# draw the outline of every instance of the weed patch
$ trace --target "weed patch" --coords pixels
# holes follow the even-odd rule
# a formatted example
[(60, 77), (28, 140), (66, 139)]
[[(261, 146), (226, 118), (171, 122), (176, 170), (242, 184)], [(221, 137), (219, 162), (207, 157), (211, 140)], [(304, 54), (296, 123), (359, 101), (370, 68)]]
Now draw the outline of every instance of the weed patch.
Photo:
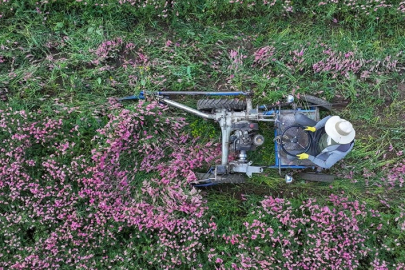
[[(0, 7), (0, 268), (30, 269), (69, 268), (178, 269), (293, 269), (297, 268), (372, 269), (403, 269), (405, 220), (403, 196), (404, 174), (403, 98), (405, 94), (403, 75), (405, 66), (403, 21), (405, 9), (404, 1), (292, 1), (282, 0), (260, 1), (164, 1), (156, 0), (18, 1), (4, 0)], [(286, 185), (274, 169), (254, 177), (242, 185), (226, 185), (197, 190), (188, 185), (195, 179), (194, 171), (205, 171), (218, 157), (220, 132), (217, 125), (166, 107), (153, 100), (119, 104), (114, 97), (132, 95), (144, 90), (149, 91), (249, 91), (253, 91), (255, 104), (273, 104), (287, 94), (310, 94), (325, 98), (335, 104), (336, 113), (354, 123), (357, 134), (354, 150), (330, 171), (339, 177), (331, 184), (297, 182)], [(272, 126), (260, 125), (266, 140), (264, 146), (249, 154), (249, 159), (263, 166), (274, 164), (273, 131)], [(193, 106), (195, 99), (180, 97), (180, 102)]]

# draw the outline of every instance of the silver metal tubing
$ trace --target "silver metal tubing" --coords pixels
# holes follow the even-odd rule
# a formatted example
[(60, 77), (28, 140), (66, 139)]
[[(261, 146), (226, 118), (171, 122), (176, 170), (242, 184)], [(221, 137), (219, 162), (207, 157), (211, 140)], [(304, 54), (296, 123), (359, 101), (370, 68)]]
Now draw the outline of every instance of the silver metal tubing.
[(260, 114), (256, 114), (254, 115), (249, 115), (245, 118), (248, 120), (260, 122), (273, 122), (275, 121), (275, 117), (273, 116), (268, 116)]
[(228, 165), (229, 145), (230, 127), (221, 127), (222, 135), (222, 154), (221, 165)]
[(180, 109), (190, 113), (194, 114), (203, 118), (210, 119), (214, 119), (216, 115), (204, 113), (202, 112), (187, 106), (169, 99), (161, 98), (159, 100), (169, 105)]
[(246, 150), (241, 150), (238, 157), (239, 157), (239, 160), (237, 161), (241, 162), (245, 162), (247, 161), (247, 157)]
[(232, 119), (231, 114), (227, 114), (229, 113), (224, 109), (221, 110), (222, 116), (223, 117), (219, 118), (219, 123), (221, 128), (222, 134), (222, 160), (221, 165), (227, 165), (228, 163), (229, 149), (229, 142), (230, 136), (232, 129), (231, 127), (232, 123)]
[(247, 110), (246, 108), (248, 114), (250, 114), (250, 113), (253, 108), (252, 103), (252, 99), (248, 97), (246, 100), (247, 108)]

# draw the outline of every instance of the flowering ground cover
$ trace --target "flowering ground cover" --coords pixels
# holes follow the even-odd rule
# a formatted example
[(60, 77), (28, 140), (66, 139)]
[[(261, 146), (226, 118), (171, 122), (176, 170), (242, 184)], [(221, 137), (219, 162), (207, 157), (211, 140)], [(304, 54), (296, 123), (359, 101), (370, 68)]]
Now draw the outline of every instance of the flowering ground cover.
[[(5, 0), (0, 5), (0, 269), (52, 269), (57, 268), (110, 269), (405, 269), (405, 257), (404, 142), (403, 132), (405, 85), (403, 77), (405, 65), (404, 1), (328, 1), (187, 1), (68, 1), (21, 1)], [(197, 190), (188, 184), (195, 179), (195, 172), (202, 172), (220, 158), (219, 129), (215, 124), (161, 105), (151, 98), (133, 103), (118, 103), (116, 97), (135, 94), (143, 90), (159, 91), (170, 90), (226, 91), (253, 90), (257, 104), (272, 104), (290, 92), (298, 97), (304, 93), (320, 96), (336, 104), (337, 113), (353, 122), (357, 131), (356, 146), (349, 156), (329, 171), (339, 176), (333, 184), (306, 183), (299, 180), (289, 185), (270, 169), (240, 185), (225, 185)], [(266, 144), (248, 157), (258, 165), (274, 163), (271, 126), (261, 125), (267, 139)], [(196, 99), (178, 97), (182, 102), (194, 106)]]

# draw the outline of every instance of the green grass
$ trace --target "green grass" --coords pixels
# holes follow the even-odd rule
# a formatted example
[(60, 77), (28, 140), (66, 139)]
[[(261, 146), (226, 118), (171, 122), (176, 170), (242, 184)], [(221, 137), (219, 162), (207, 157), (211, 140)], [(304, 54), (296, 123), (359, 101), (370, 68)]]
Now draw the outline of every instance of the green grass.
[[(26, 12), (8, 20), (8, 24), (2, 30), (1, 44), (13, 48), (1, 54), (7, 58), (7, 62), (0, 75), (7, 89), (10, 102), (26, 104), (33, 107), (51, 107), (56, 97), (70, 106), (81, 106), (85, 111), (89, 100), (96, 101), (99, 107), (108, 97), (132, 94), (146, 88), (152, 90), (242, 90), (253, 89), (257, 94), (255, 102), (273, 102), (297, 87), (297, 92), (322, 92), (322, 96), (331, 99), (337, 94), (351, 100), (347, 110), (341, 114), (364, 125), (364, 129), (385, 129), (381, 119), (388, 112), (381, 112), (386, 100), (402, 94), (394, 90), (399, 76), (395, 73), (376, 76), (365, 81), (353, 75), (346, 79), (335, 79), (325, 74), (313, 74), (309, 67), (320, 59), (323, 48), (315, 46), (323, 42), (339, 51), (355, 51), (364, 57), (382, 59), (389, 54), (395, 54), (403, 50), (403, 29), (395, 29), (395, 35), (391, 36), (360, 31), (353, 31), (348, 28), (315, 23), (310, 19), (303, 17), (295, 19), (264, 21), (260, 18), (238, 19), (204, 24), (199, 21), (186, 23), (179, 20), (169, 24), (157, 22), (153, 24), (134, 22), (128, 16), (121, 18), (111, 13), (101, 17), (85, 12), (85, 17), (79, 17), (80, 12), (75, 9), (66, 14), (53, 12), (42, 25), (39, 17)], [(126, 70), (119, 66), (120, 51), (115, 52), (102, 66), (111, 66), (111, 70), (103, 71), (88, 63), (96, 58), (92, 52), (105, 40), (112, 40), (117, 37), (123, 37), (125, 43), (131, 42), (153, 61), (147, 71), (140, 68)], [(275, 57), (280, 60), (270, 64), (270, 71), (251, 67), (253, 50), (271, 44), (276, 48)], [(305, 48), (306, 66), (301, 73), (291, 72), (287, 66), (290, 51)], [(230, 63), (227, 53), (238, 48), (241, 53), (249, 56), (231, 80), (227, 79), (232, 73), (227, 68)], [(203, 135), (200, 120), (193, 119), (193, 136)], [(260, 151), (259, 159), (271, 163), (270, 151)], [(391, 105), (388, 113), (395, 116), (400, 108)], [(138, 77), (134, 84), (128, 85), (128, 78), (131, 74)], [(180, 44), (164, 50), (167, 40)], [(163, 75), (166, 82), (159, 84), (155, 78)], [(10, 68), (17, 75), (12, 79), (7, 72)], [(209, 129), (209, 137), (219, 133)], [(385, 143), (391, 142), (389, 136), (383, 136)], [(355, 152), (368, 153), (364, 147)], [(110, 85), (111, 79), (119, 82), (114, 86)], [(19, 45), (9, 45), (15, 42)], [(55, 66), (50, 70), (49, 65)], [(28, 80), (23, 79), (28, 75)]]
[[(318, 24), (304, 16), (282, 20), (264, 20), (255, 17), (212, 22), (205, 24), (200, 21), (184, 22), (178, 19), (169, 24), (157, 21), (152, 24), (145, 22), (134, 23), (130, 15), (120, 17), (111, 12), (99, 17), (86, 11), (82, 14), (75, 8), (67, 13), (51, 12), (42, 25), (41, 16), (20, 9), (15, 18), (9, 18), (3, 28), (0, 43), (11, 49), (0, 52), (7, 60), (1, 70), (2, 86), (7, 88), (9, 102), (27, 104), (33, 107), (51, 107), (56, 97), (69, 106), (80, 106), (85, 110), (90, 99), (100, 105), (109, 97), (132, 94), (146, 88), (152, 90), (244, 90), (251, 89), (257, 93), (255, 101), (259, 103), (274, 102), (295, 88), (299, 92), (322, 92), (322, 96), (330, 99), (338, 94), (351, 100), (347, 110), (341, 113), (352, 120), (362, 122), (368, 129), (383, 128), (386, 123), (381, 123), (382, 111), (386, 101), (402, 95), (395, 89), (401, 76), (395, 73), (380, 75), (362, 81), (356, 76), (335, 79), (326, 74), (314, 74), (309, 67), (319, 60), (324, 49), (315, 45), (323, 42), (342, 52), (355, 51), (364, 57), (381, 59), (390, 54), (394, 55), (404, 49), (403, 29), (396, 28), (394, 35), (386, 36), (381, 32), (354, 31), (338, 25)], [(123, 36), (124, 44), (131, 42), (135, 44), (135, 53), (142, 52), (152, 60), (148, 69), (142, 67), (123, 69), (119, 47), (103, 64), (94, 66), (89, 63), (97, 58), (93, 53), (102, 42)], [(254, 50), (267, 45), (272, 45), (277, 48), (274, 56), (279, 60), (269, 65), (269, 70), (252, 68), (253, 61), (252, 54)], [(290, 52), (305, 48), (305, 66), (302, 72), (296, 73), (289, 70)], [(234, 72), (226, 68), (232, 63), (227, 56), (230, 49), (238, 50), (248, 56), (239, 70)], [(400, 106), (390, 106), (390, 114), (396, 116)], [(168, 40), (180, 45), (164, 49)], [(129, 85), (128, 80), (129, 75), (137, 76), (137, 80)], [(194, 136), (203, 132), (196, 127)], [(14, 79), (9, 73), (10, 69), (15, 75)], [(111, 84), (112, 80), (118, 81), (116, 85)], [(200, 125), (196, 119), (193, 125)], [(234, 79), (226, 79), (233, 74)], [(99, 71), (106, 66), (107, 70)], [(266, 162), (272, 160), (265, 157)]]
[[(339, 96), (338, 102), (348, 101), (348, 107), (338, 109), (338, 114), (353, 122), (357, 132), (355, 148), (344, 161), (330, 171), (340, 176), (333, 184), (304, 183), (299, 181), (287, 186), (275, 170), (267, 169), (265, 173), (248, 180), (246, 185), (219, 187), (204, 190), (210, 212), (220, 227), (239, 226), (245, 221), (248, 205), (256, 203), (266, 195), (270, 195), (304, 200), (310, 197), (322, 199), (332, 193), (344, 193), (351, 198), (364, 201), (378, 209), (383, 209), (381, 198), (387, 198), (395, 205), (403, 200), (396, 190), (388, 190), (376, 186), (389, 168), (402, 159), (393, 152), (387, 152), (391, 144), (397, 152), (403, 150), (405, 138), (403, 125), (405, 92), (403, 78), (404, 70), (382, 71), (364, 79), (357, 74), (335, 77), (329, 73), (314, 73), (312, 66), (325, 58), (323, 43), (337, 52), (355, 52), (358, 57), (383, 61), (389, 55), (398, 57), (398, 68), (404, 68), (405, 28), (395, 27), (389, 32), (375, 24), (363, 25), (366, 31), (352, 29), (348, 24), (334, 24), (316, 20), (308, 15), (285, 17), (249, 17), (237, 12), (222, 19), (216, 18), (212, 10), (207, 9), (207, 15), (195, 13), (190, 20), (182, 19), (164, 20), (149, 16), (143, 17), (120, 8), (121, 14), (113, 11), (101, 12), (101, 8), (80, 10), (73, 4), (67, 12), (63, 5), (54, 4), (55, 9), (45, 9), (51, 13), (47, 16), (36, 14), (32, 8), (17, 7), (14, 15), (0, 19), (0, 47), (0, 55), (5, 61), (0, 66), (0, 89), (4, 98), (0, 107), (47, 111), (49, 116), (57, 106), (79, 107), (80, 114), (75, 114), (73, 121), (91, 121), (87, 135), (93, 134), (106, 120), (102, 116), (98, 122), (91, 117), (102, 110), (108, 98), (134, 94), (144, 90), (201, 91), (254, 90), (256, 104), (274, 103), (290, 92), (315, 94), (333, 102)], [(201, 138), (201, 143), (220, 136), (218, 124), (187, 115), (192, 136)], [(274, 162), (272, 126), (260, 125), (266, 140), (266, 144), (250, 155), (255, 164), (270, 165)], [(254, 52), (263, 46), (275, 46), (274, 60), (264, 67), (254, 66)], [(93, 63), (98, 58), (95, 52), (101, 43), (122, 38), (123, 42), (100, 63)], [(233, 63), (228, 55), (231, 49), (247, 56), (238, 69), (227, 68)], [(301, 71), (294, 70), (293, 51), (305, 49), (304, 60)], [(135, 48), (124, 54), (125, 46), (131, 42)], [(124, 61), (138, 61), (136, 65), (124, 67)], [(182, 99), (180, 101), (192, 105), (197, 99)], [(366, 184), (364, 175), (365, 171), (373, 173)], [(84, 143), (78, 152), (86, 154), (88, 149)], [(147, 62), (141, 63), (139, 59), (141, 53), (147, 57)], [(242, 194), (246, 195), (247, 201), (241, 199)], [(169, 113), (182, 113), (172, 109)], [(165, 46), (170, 40), (173, 45)]]

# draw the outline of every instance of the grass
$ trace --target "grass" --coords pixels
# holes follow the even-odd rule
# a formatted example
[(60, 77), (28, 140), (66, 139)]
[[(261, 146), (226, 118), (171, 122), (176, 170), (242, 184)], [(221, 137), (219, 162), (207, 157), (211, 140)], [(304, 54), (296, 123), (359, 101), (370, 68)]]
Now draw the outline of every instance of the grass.
[[(38, 14), (20, 12), (18, 16), (7, 20), (0, 43), (11, 49), (2, 51), (1, 55), (7, 59), (0, 76), (8, 92), (7, 99), (12, 103), (26, 104), (32, 108), (42, 108), (51, 107), (56, 97), (69, 106), (79, 106), (85, 111), (90, 100), (101, 106), (107, 97), (133, 94), (145, 88), (152, 90), (213, 90), (252, 89), (257, 93), (266, 93), (256, 98), (257, 102), (274, 101), (298, 86), (297, 92), (321, 92), (323, 97), (330, 98), (340, 95), (351, 100), (347, 110), (341, 113), (354, 121), (362, 122), (366, 132), (370, 129), (384, 129), (383, 117), (389, 114), (395, 118), (400, 106), (391, 106), (389, 111), (381, 110), (391, 98), (402, 95), (394, 90), (401, 77), (394, 72), (373, 77), (364, 81), (353, 75), (346, 79), (334, 79), (326, 74), (313, 74), (308, 68), (317, 61), (323, 49), (315, 44), (323, 41), (339, 51), (356, 51), (361, 57), (382, 59), (389, 54), (395, 54), (403, 50), (403, 29), (395, 28), (393, 35), (386, 36), (383, 32), (358, 32), (338, 25), (318, 24), (304, 16), (282, 20), (273, 20), (265, 23), (259, 18), (229, 20), (206, 24), (196, 21), (187, 24), (181, 21), (174, 21), (171, 25), (157, 21), (153, 24), (134, 22), (127, 16), (121, 19), (112, 13), (99, 17), (84, 13), (85, 17), (79, 17), (80, 10), (74, 9), (66, 14), (53, 12), (44, 22)], [(88, 63), (96, 58), (92, 52), (105, 40), (114, 40), (115, 37), (124, 37), (124, 43), (133, 42), (137, 50), (133, 54), (142, 51), (153, 60), (147, 70), (140, 66), (126, 70), (119, 66), (122, 61), (121, 48), (111, 53), (104, 63), (95, 66)], [(226, 79), (233, 73), (226, 68), (230, 63), (227, 57), (229, 50), (240, 48), (240, 53), (252, 54), (255, 49), (272, 43), (277, 49), (274, 56), (280, 60), (270, 64), (270, 73), (261, 69), (252, 68), (252, 57), (247, 58), (232, 80)], [(299, 74), (288, 67), (291, 51), (306, 48), (306, 66)], [(199, 120), (193, 120), (195, 128), (194, 135), (203, 133), (199, 128)], [(135, 83), (127, 83), (130, 75), (138, 77)], [(165, 49), (168, 40), (179, 45)], [(388, 134), (382, 137), (386, 144), (391, 141)], [(364, 155), (368, 152), (365, 147), (356, 150)], [(103, 67), (108, 67), (104, 72), (99, 70)], [(264, 157), (266, 162), (272, 159)], [(11, 77), (10, 70), (15, 74)], [(112, 85), (113, 80), (118, 82)]]
[[(286, 16), (248, 16), (234, 8), (228, 17), (216, 18), (212, 9), (196, 8), (189, 17), (164, 19), (119, 8), (120, 14), (112, 9), (80, 9), (77, 3), (67, 6), (56, 4), (41, 6), (42, 13), (36, 13), (31, 0), (25, 7), (15, 3), (15, 13), (0, 5), (0, 14), (5, 14), (0, 20), (0, 99), (0, 108), (24, 109), (29, 111), (40, 110), (50, 117), (56, 108), (77, 106), (77, 113), (71, 115), (70, 122), (82, 125), (87, 123), (88, 129), (79, 130), (83, 137), (77, 138), (77, 154), (89, 155), (92, 135), (108, 121), (104, 111), (108, 98), (135, 94), (143, 90), (203, 91), (254, 90), (256, 104), (274, 103), (290, 92), (313, 94), (334, 102), (348, 101), (347, 107), (337, 109), (339, 115), (353, 122), (357, 132), (356, 145), (353, 151), (330, 172), (340, 176), (332, 185), (298, 182), (287, 186), (276, 172), (269, 169), (263, 175), (255, 176), (244, 185), (216, 187), (203, 190), (209, 208), (208, 213), (214, 217), (221, 231), (228, 227), (241, 228), (251, 208), (268, 195), (302, 201), (312, 198), (324, 200), (331, 194), (343, 193), (350, 198), (366, 202), (369, 206), (386, 212), (388, 221), (395, 217), (390, 211), (398, 210), (395, 205), (403, 204), (402, 188), (387, 189), (380, 186), (392, 167), (404, 158), (396, 153), (404, 149), (403, 110), (405, 93), (403, 76), (404, 72), (405, 28), (393, 27), (387, 32), (385, 27), (371, 22), (353, 30), (358, 21), (336, 23), (323, 19), (317, 19), (304, 12)], [(201, 143), (219, 139), (220, 131), (216, 124), (186, 114), (192, 137), (200, 137)], [(313, 66), (323, 61), (328, 62), (327, 50), (336, 52), (337, 61), (348, 59), (364, 63), (360, 70), (338, 71), (332, 69), (315, 72)], [(271, 127), (260, 125), (266, 140), (265, 145), (249, 156), (256, 164), (265, 165), (274, 163)], [(267, 45), (276, 48), (271, 56), (258, 63), (255, 59), (255, 52)], [(237, 65), (230, 55), (230, 50), (235, 50), (241, 58)], [(185, 103), (194, 104), (196, 99), (180, 99)], [(176, 110), (169, 110), (170, 115), (184, 115)], [(381, 200), (394, 206), (387, 210)], [(353, 51), (353, 58), (344, 55)], [(130, 108), (132, 103), (125, 103), (125, 107)], [(304, 52), (303, 56), (297, 56), (300, 51)], [(144, 174), (145, 179), (153, 176)]]

